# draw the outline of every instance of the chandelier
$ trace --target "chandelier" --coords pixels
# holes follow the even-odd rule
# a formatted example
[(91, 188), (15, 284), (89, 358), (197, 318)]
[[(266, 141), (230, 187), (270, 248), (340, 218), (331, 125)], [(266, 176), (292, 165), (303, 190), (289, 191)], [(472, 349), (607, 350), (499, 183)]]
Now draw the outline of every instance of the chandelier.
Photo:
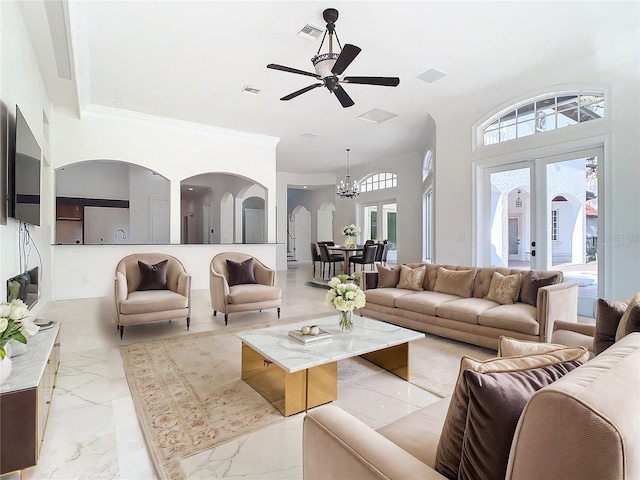
[(346, 149), (347, 155), (347, 162), (346, 173), (345, 177), (336, 188), (337, 188), (336, 194), (339, 198), (344, 199), (356, 199), (359, 195), (359, 187), (357, 182), (351, 180), (350, 171), (350, 160), (349, 155), (350, 149)]

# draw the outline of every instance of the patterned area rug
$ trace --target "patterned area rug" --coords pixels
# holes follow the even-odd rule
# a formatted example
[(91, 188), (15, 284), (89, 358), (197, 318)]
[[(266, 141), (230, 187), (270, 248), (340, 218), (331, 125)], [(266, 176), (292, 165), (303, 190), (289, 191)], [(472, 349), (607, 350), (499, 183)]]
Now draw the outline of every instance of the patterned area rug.
[[(148, 450), (160, 479), (184, 479), (185, 475), (180, 463), (182, 459), (225, 442), (284, 420), (279, 412), (241, 379), (241, 342), (235, 335), (241, 331), (281, 324), (283, 322), (273, 322), (188, 335), (120, 347), (124, 367), (139, 421), (146, 441)], [(461, 355), (469, 355), (480, 360), (495, 355), (493, 351), (431, 336), (411, 344), (411, 382), (439, 396), (450, 395), (455, 383)], [(362, 359), (339, 362), (339, 381), (345, 381), (371, 374), (377, 367)], [(323, 314), (308, 317), (292, 319), (288, 323), (327, 315)]]

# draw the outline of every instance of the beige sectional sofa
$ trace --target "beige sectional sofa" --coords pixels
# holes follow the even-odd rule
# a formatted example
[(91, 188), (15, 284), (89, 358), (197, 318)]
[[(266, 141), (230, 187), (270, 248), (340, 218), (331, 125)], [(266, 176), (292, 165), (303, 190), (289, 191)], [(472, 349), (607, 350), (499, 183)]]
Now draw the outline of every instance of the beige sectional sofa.
[[(515, 432), (506, 445), (506, 474), (494, 474), (490, 478), (523, 479), (620, 479), (635, 480), (640, 478), (640, 426), (637, 407), (640, 395), (640, 333), (631, 333), (595, 358), (535, 392), (526, 402), (515, 427)], [(442, 479), (447, 478), (436, 471), (439, 441), (444, 435), (450, 398), (446, 398), (406, 416), (375, 431), (338, 407), (327, 406), (315, 408), (304, 418), (303, 437), (304, 480), (357, 478), (362, 479), (399, 479), (403, 478)], [(495, 445), (483, 450), (489, 457)]]
[[(411, 264), (404, 266), (414, 269), (424, 267), (425, 273), (421, 291), (404, 288), (397, 281), (389, 283), (389, 279), (395, 274), (399, 279), (399, 270), (392, 272), (384, 267), (378, 267), (379, 272), (365, 272), (360, 281), (366, 295), (366, 306), (359, 310), (359, 314), (409, 328), (491, 348), (497, 349), (498, 339), (502, 335), (524, 340), (544, 342), (549, 340), (556, 320), (575, 321), (577, 316), (577, 304), (578, 284), (574, 282), (562, 282), (563, 274), (559, 271), (523, 271), (504, 268), (425, 264)], [(502, 304), (486, 298), (496, 271), (501, 276), (521, 274), (520, 286), (511, 304)], [(553, 283), (531, 292), (531, 285)], [(461, 272), (459, 286), (453, 272)], [(530, 303), (523, 302), (526, 289)], [(444, 284), (443, 276), (448, 276)], [(447, 287), (437, 288), (441, 284)]]

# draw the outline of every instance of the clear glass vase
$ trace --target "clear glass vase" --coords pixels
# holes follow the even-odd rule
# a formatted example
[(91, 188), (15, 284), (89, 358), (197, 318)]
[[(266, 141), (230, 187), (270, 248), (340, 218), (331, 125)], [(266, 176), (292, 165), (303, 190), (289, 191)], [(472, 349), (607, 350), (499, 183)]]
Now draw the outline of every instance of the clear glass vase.
[(352, 318), (353, 313), (352, 309), (347, 311), (341, 311), (339, 318), (339, 325), (342, 333), (350, 333), (353, 329), (354, 326)]

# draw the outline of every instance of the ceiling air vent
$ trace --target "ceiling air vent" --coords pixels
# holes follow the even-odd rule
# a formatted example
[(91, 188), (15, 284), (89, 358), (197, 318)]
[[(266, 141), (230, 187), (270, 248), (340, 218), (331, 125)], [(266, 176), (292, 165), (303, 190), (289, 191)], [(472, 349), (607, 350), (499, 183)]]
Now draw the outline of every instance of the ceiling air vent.
[(298, 35), (308, 40), (313, 41), (325, 31), (325, 30), (310, 23), (307, 23), (298, 33)]

